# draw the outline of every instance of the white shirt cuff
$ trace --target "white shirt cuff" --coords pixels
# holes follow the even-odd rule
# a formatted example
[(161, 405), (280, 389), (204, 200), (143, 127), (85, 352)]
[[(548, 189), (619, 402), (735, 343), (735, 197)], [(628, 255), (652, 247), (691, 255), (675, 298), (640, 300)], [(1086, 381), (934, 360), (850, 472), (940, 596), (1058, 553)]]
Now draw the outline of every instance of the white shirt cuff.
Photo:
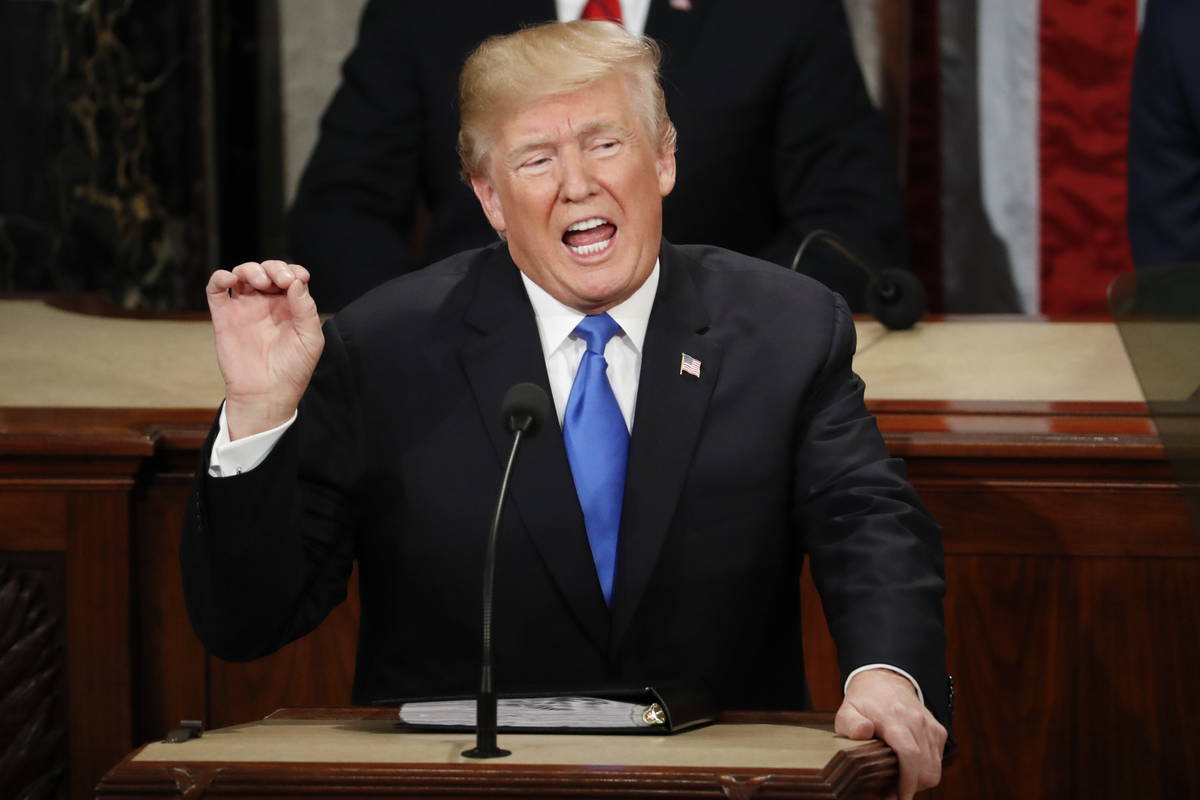
[(216, 478), (234, 476), (254, 469), (268, 456), (277, 442), (297, 418), (297, 411), (287, 421), (272, 429), (258, 433), (233, 441), (229, 438), (225, 407), (222, 403), (219, 419), (218, 432), (211, 451), (208, 475)]
[(896, 673), (907, 679), (913, 686), (923, 706), (924, 700), (923, 693), (920, 686), (914, 677), (904, 670), (888, 664), (876, 663), (858, 667), (850, 673), (845, 682), (843, 688), (843, 694), (845, 694), (851, 680), (859, 673), (867, 670), (876, 669), (885, 669)]

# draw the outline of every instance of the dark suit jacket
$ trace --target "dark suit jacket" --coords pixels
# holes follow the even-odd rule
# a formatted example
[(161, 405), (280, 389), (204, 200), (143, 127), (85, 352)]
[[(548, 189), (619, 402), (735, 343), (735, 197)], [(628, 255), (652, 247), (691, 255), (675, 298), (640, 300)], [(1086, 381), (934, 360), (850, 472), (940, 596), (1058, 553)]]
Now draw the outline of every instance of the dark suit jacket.
[(1196, 44), (1200, 31), (1200, 5), (1193, 0), (1150, 0), (1146, 9), (1134, 72), (1129, 137), (1129, 230), (1135, 265), (1148, 266), (1200, 260), (1200, 50)]
[[(855, 331), (842, 299), (808, 279), (720, 249), (663, 245), (660, 284), (646, 335), (627, 476), (613, 609), (603, 603), (557, 420), (523, 446), (512, 481), (512, 498), (499, 536), (495, 623), (496, 685), (561, 687), (677, 680), (705, 686), (724, 708), (804, 708), (798, 574), (807, 553), (839, 651), (842, 675), (865, 663), (893, 663), (917, 677), (934, 712), (945, 721), (947, 704), (941, 602), (943, 587), (939, 531), (905, 480), (902, 463), (888, 457), (850, 365)], [(395, 280), (361, 298), (327, 324), (325, 351), (296, 421), (263, 464), (242, 477), (200, 478), (183, 540), (184, 582), (190, 614), (200, 638), (218, 657), (256, 658), (311, 630), (343, 597), (353, 558), (358, 558), (362, 609), (354, 700), (473, 691), (477, 681), (481, 565), (486, 530), (508, 441), (498, 414), (505, 390), (521, 381), (549, 386), (531, 306), (505, 246), (494, 244)], [(701, 360), (700, 378), (680, 373), (681, 352)]]
[[(672, 10), (667, 0), (652, 0), (645, 32), (663, 44), (663, 80), (670, 113), (679, 131), (677, 185), (664, 204), (664, 235), (674, 242), (707, 242), (788, 266), (804, 233), (827, 227), (850, 241), (869, 260), (884, 267), (907, 264), (907, 243), (895, 165), (880, 116), (867, 99), (840, 0), (693, 0), (691, 11)], [(312, 290), (322, 310), (337, 310), (366, 290), (398, 274), (496, 239), (468, 187), (459, 180), (455, 144), (458, 130), (457, 79), (466, 54), (483, 38), (556, 17), (553, 0), (459, 0), (455, 2), (371, 0), (364, 11), (357, 45), (344, 66), (344, 81), (323, 118), (319, 142), (305, 171), (289, 221), (291, 256), (313, 272)], [(829, 258), (818, 245), (805, 260), (805, 269), (860, 307), (865, 279), (845, 261)], [(422, 207), (429, 211), (425, 251), (414, 252), (407, 237)]]

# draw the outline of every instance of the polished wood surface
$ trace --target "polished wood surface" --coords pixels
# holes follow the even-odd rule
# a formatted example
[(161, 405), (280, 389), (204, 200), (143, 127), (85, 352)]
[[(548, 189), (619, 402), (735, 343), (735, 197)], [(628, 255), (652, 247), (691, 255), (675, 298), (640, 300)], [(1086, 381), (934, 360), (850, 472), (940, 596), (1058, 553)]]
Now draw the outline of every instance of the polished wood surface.
[[(320, 796), (469, 797), (510, 796), (552, 798), (599, 796), (615, 798), (675, 797), (752, 798), (875, 798), (896, 779), (897, 761), (894, 752), (876, 741), (854, 746), (831, 735), (832, 716), (762, 712), (733, 714), (716, 725), (670, 737), (509, 735), (503, 738), (515, 752), (507, 759), (474, 762), (457, 754), (472, 741), (469, 735), (407, 734), (394, 732), (395, 710), (338, 708), (272, 714), (268, 720), (229, 731), (240, 736), (237, 748), (222, 744), (205, 747), (150, 745), (124, 759), (107, 774), (96, 789), (98, 798), (205, 796), (248, 793), (283, 798)], [(778, 756), (756, 756), (785, 734), (798, 745), (783, 761), (772, 763)], [(372, 761), (347, 761), (340, 757), (346, 748), (382, 754)], [(696, 764), (696, 747), (712, 749), (711, 763)], [(336, 741), (339, 757), (305, 757), (311, 750), (328, 753)], [(405, 749), (425, 754), (422, 761), (404, 757)], [(738, 744), (736, 752), (720, 744), (727, 739)], [(202, 759), (185, 755), (200, 750), (208, 752)], [(270, 761), (258, 753), (267, 751), (275, 755)], [(222, 730), (206, 736), (219, 739)]]
[[(874, 397), (869, 402), (891, 451), (905, 459), (914, 483), (944, 529), (948, 588), (946, 616), (957, 693), (955, 734), (961, 750), (937, 797), (1013, 797), (1200, 796), (1200, 694), (1193, 690), (1200, 658), (1200, 547), (1145, 406), (1138, 401), (1022, 401), (1016, 382), (1006, 399), (995, 401)], [(348, 701), (358, 617), (354, 596), (313, 633), (264, 660), (232, 665), (207, 656), (191, 633), (178, 581), (178, 537), (188, 487), (213, 411), (212, 407), (0, 407), (0, 562), (37, 577), (60, 619), (65, 738), (59, 750), (72, 797), (86, 797), (105, 770), (139, 743), (158, 739), (181, 719), (200, 718), (211, 728), (255, 720), (282, 706), (343, 704)], [(805, 645), (816, 708), (832, 711), (841, 697), (833, 650), (811, 582), (803, 581)]]

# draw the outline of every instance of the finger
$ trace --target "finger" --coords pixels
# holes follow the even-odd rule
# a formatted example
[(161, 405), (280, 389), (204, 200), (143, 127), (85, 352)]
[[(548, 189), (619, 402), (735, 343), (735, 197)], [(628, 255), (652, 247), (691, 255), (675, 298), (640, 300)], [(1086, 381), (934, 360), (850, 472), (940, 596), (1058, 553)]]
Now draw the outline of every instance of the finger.
[(238, 278), (231, 272), (227, 270), (217, 270), (212, 273), (206, 286), (206, 296), (210, 310), (219, 309), (229, 302), (229, 289), (238, 282)]
[(940, 754), (944, 753), (945, 748), (948, 738), (948, 732), (945, 726), (938, 722), (934, 719), (930, 727), (933, 746), (936, 752)]
[(924, 730), (931, 750), (939, 753), (943, 751), (947, 735), (945, 728), (930, 715), (925, 722)]
[(945, 728), (931, 716), (926, 725), (927, 737), (928, 769), (922, 776), (920, 790), (933, 787), (939, 784), (941, 779), (943, 758), (947, 733)]
[(923, 707), (918, 716), (908, 721), (907, 726), (921, 748), (921, 764), (918, 780), (917, 792), (938, 785), (941, 780), (943, 751), (947, 735), (944, 727)]
[(232, 271), (240, 280), (239, 284), (233, 287), (236, 294), (246, 294), (255, 291), (266, 293), (276, 293), (280, 291), (261, 264), (257, 262), (246, 262), (235, 267)]
[(920, 786), (922, 773), (928, 766), (926, 754), (910, 729), (903, 725), (894, 725), (880, 731), (881, 737), (896, 753), (899, 763), (899, 775), (897, 789), (899, 800), (911, 800)]
[(262, 262), (262, 267), (276, 287), (284, 291), (297, 279), (297, 275), (290, 266), (286, 262), (278, 260), (269, 260)]
[(310, 273), (306, 268), (298, 264), (288, 264), (298, 279), (307, 282), (310, 280)]
[(875, 733), (875, 727), (873, 721), (861, 714), (850, 702), (843, 702), (835, 717), (835, 733), (857, 740), (863, 740), (871, 738)]

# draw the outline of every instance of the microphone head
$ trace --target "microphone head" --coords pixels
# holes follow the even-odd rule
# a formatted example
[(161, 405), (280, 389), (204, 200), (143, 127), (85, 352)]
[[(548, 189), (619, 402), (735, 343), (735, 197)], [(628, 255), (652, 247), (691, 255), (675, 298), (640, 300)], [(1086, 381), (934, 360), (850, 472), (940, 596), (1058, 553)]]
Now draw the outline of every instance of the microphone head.
[(505, 429), (511, 433), (519, 430), (528, 438), (535, 434), (550, 413), (550, 400), (546, 391), (536, 384), (527, 382), (514, 385), (506, 393), (502, 402), (501, 415)]
[(909, 329), (924, 316), (926, 309), (926, 293), (920, 280), (911, 272), (901, 269), (889, 268), (880, 271), (878, 279), (872, 281), (867, 288), (867, 308), (888, 330), (902, 330)]

